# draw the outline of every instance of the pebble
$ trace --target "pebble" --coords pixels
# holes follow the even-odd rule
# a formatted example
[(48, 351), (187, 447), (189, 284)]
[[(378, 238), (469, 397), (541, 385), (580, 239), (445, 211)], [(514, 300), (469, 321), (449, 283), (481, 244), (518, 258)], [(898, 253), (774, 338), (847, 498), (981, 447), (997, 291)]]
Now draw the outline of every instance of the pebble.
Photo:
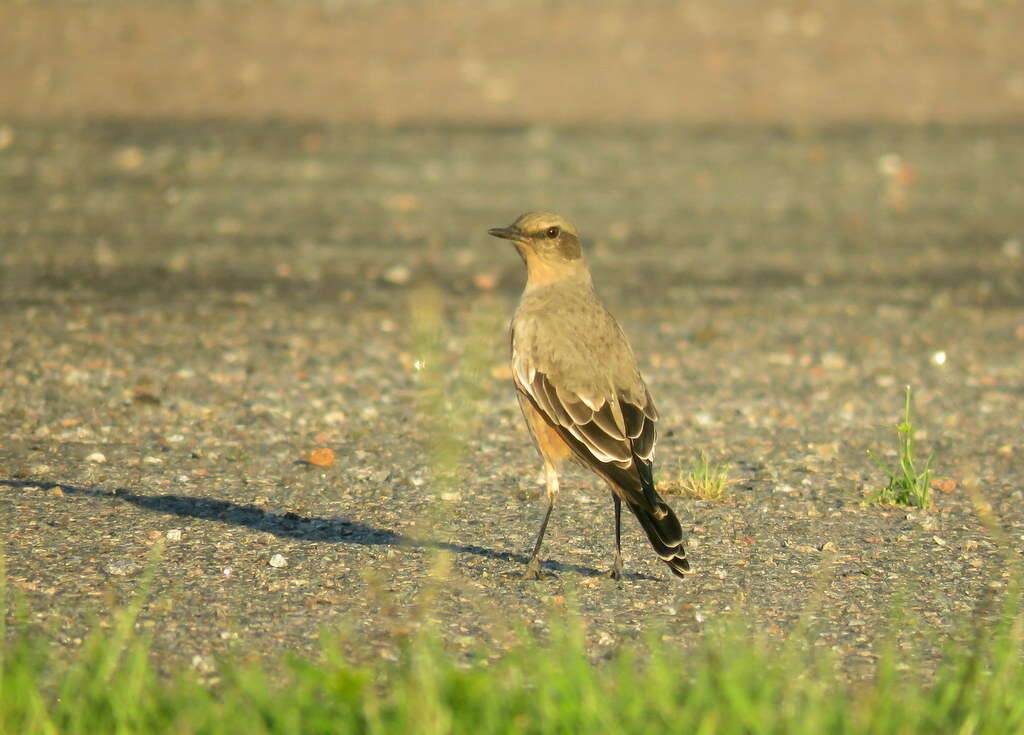
[(347, 420), (347, 415), (342, 411), (331, 411), (324, 416), (324, 421), (329, 424), (336, 425), (345, 423)]
[(269, 561), (269, 565), (274, 568), (282, 568), (286, 567), (288, 563), (286, 558), (282, 554), (278, 553), (272, 556)]
[(216, 669), (215, 665), (209, 656), (195, 655), (191, 661), (193, 668), (200, 673), (205, 674), (213, 673)]
[(86, 461), (94, 463), (102, 463), (106, 462), (106, 458), (104, 454), (98, 451), (92, 453), (86, 457)]
[(166, 536), (167, 540), (172, 541), (180, 541), (182, 538), (182, 529), (171, 529), (166, 532)]
[(706, 427), (713, 424), (714, 420), (710, 413), (700, 412), (693, 415), (693, 420), (697, 425)]
[(397, 264), (387, 269), (383, 274), (383, 279), (389, 283), (396, 285), (405, 285), (411, 280), (412, 274), (411, 269), (407, 266), (403, 264)]
[(136, 566), (131, 560), (117, 560), (106, 565), (105, 569), (107, 573), (116, 576), (126, 576), (135, 570)]
[(145, 157), (143, 152), (140, 148), (133, 146), (127, 146), (119, 150), (114, 154), (113, 159), (115, 166), (122, 171), (134, 171), (139, 169), (145, 163)]
[(842, 355), (835, 352), (826, 352), (821, 357), (821, 365), (827, 370), (840, 370), (847, 367), (847, 359)]

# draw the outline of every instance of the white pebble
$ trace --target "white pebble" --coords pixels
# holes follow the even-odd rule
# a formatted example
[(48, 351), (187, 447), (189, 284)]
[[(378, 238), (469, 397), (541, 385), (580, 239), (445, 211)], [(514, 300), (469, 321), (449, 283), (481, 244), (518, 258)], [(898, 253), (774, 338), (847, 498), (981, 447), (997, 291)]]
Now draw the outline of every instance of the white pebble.
[(135, 566), (131, 561), (125, 560), (119, 560), (110, 563), (105, 568), (108, 573), (115, 576), (124, 576), (134, 571)]
[(180, 541), (182, 538), (182, 529), (169, 529), (166, 534), (166, 538), (171, 541)]
[(98, 451), (92, 453), (86, 457), (86, 461), (94, 463), (101, 463), (106, 462), (106, 458), (104, 454)]
[(410, 281), (412, 274), (411, 269), (407, 266), (403, 264), (398, 264), (389, 268), (384, 272), (383, 277), (387, 282), (397, 285), (402, 285), (406, 284)]
[(287, 560), (282, 554), (278, 553), (272, 556), (269, 561), (269, 565), (274, 568), (282, 568), (287, 566)]
[(701, 426), (710, 426), (714, 421), (713, 417), (709, 413), (701, 412), (694, 415), (693, 419), (695, 423)]

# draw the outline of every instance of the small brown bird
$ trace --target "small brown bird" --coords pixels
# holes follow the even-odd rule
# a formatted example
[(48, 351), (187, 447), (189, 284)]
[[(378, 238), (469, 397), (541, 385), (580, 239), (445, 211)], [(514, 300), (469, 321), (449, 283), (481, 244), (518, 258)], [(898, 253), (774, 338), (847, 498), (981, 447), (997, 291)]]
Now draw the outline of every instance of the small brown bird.
[(539, 551), (559, 488), (559, 468), (570, 459), (597, 473), (609, 484), (615, 511), (615, 556), (610, 576), (621, 577), (621, 505), (623, 500), (638, 519), (656, 552), (678, 577), (689, 568), (679, 520), (655, 489), (652, 472), (658, 415), (623, 331), (595, 294), (575, 226), (557, 214), (526, 213), (508, 227), (489, 229), (490, 235), (512, 241), (527, 266), (527, 284), (511, 324), (512, 371), (522, 412), (544, 463), (548, 504), (524, 578), (540, 578)]

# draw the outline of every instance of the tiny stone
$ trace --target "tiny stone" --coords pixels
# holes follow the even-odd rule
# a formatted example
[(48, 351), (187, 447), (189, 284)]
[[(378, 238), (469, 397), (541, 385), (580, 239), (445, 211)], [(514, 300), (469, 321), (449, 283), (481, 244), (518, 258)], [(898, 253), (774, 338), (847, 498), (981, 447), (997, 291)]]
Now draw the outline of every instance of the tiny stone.
[(272, 556), (269, 561), (269, 565), (274, 568), (282, 568), (287, 566), (287, 560), (282, 554), (278, 553)]
[(820, 546), (819, 550), (823, 552), (833, 552), (837, 551), (836, 545), (831, 541), (827, 541)]
[(98, 451), (92, 453), (86, 457), (86, 461), (94, 463), (101, 463), (106, 462), (106, 458), (104, 454)]
[(135, 567), (134, 563), (128, 560), (119, 560), (110, 563), (105, 568), (108, 573), (115, 576), (124, 576), (134, 571)]
[(114, 156), (114, 163), (117, 168), (123, 171), (134, 171), (140, 168), (145, 162), (145, 157), (143, 152), (140, 148), (133, 146), (128, 146), (117, 151)]
[(834, 352), (827, 352), (822, 355), (821, 360), (822, 366), (828, 370), (837, 370), (844, 369), (847, 365), (847, 360), (841, 354)]
[(328, 413), (324, 417), (324, 421), (329, 424), (336, 425), (345, 423), (347, 419), (347, 415), (342, 411), (333, 411)]
[(214, 672), (216, 667), (212, 661), (208, 656), (194, 655), (191, 662), (194, 669), (203, 674), (209, 674)]
[(182, 529), (171, 529), (167, 531), (166, 536), (167, 540), (174, 541), (180, 541), (182, 538)]
[(408, 283), (411, 279), (412, 273), (409, 267), (403, 264), (397, 264), (387, 269), (383, 274), (383, 279), (388, 282), (395, 285), (403, 285)]

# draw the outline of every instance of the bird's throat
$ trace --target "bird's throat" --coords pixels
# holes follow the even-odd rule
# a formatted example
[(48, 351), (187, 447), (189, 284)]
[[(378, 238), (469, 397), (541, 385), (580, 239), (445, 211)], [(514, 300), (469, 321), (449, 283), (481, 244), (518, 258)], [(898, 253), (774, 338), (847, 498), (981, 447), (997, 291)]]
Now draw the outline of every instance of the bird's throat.
[(586, 272), (581, 260), (570, 261), (552, 260), (540, 256), (530, 248), (517, 244), (517, 248), (527, 267), (527, 288), (544, 285), (568, 278), (577, 277)]

